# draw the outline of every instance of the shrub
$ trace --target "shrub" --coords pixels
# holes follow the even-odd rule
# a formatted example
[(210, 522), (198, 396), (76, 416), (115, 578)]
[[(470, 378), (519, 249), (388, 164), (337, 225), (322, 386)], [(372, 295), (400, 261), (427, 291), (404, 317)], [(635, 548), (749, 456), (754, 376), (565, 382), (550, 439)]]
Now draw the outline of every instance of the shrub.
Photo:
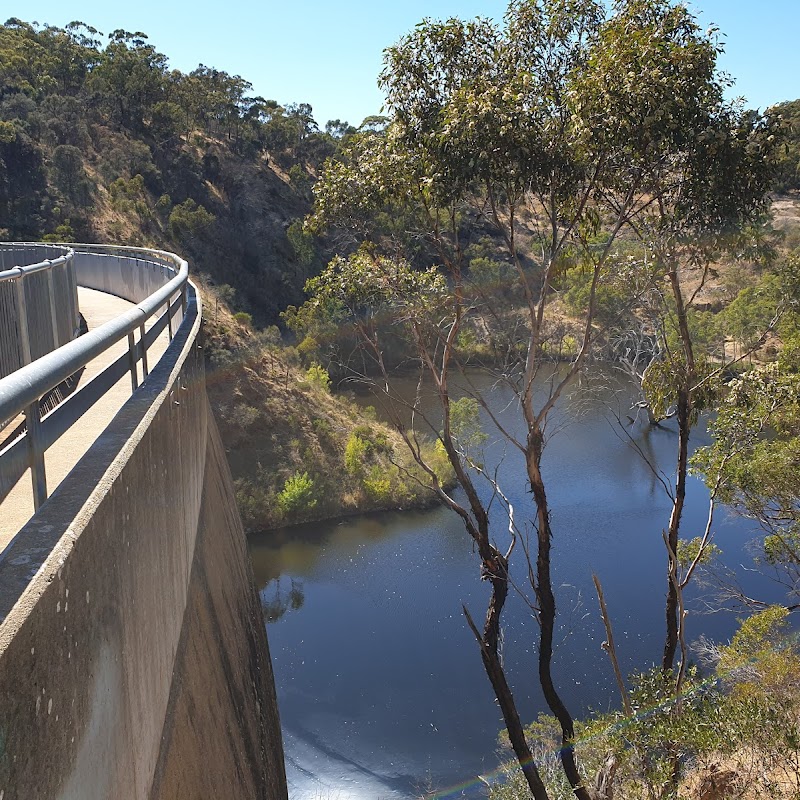
[(309, 174), (303, 167), (298, 164), (294, 164), (288, 172), (290, 183), (294, 189), (300, 193), (304, 193), (311, 187), (311, 179)]
[(386, 477), (379, 466), (375, 466), (370, 471), (369, 476), (365, 477), (363, 481), (364, 489), (370, 499), (382, 503), (386, 503), (390, 500), (392, 495), (390, 478)]
[(256, 422), (260, 416), (260, 412), (255, 408), (242, 403), (237, 403), (230, 414), (229, 421), (234, 426), (242, 429), (246, 429)]
[(258, 335), (258, 340), (264, 347), (268, 349), (277, 347), (281, 341), (281, 336), (279, 328), (277, 326), (271, 325), (260, 331)]
[(296, 348), (296, 353), (307, 363), (319, 352), (319, 344), (316, 338), (312, 336), (305, 336), (299, 343)]
[(273, 498), (267, 489), (261, 485), (244, 479), (239, 479), (235, 482), (236, 500), (245, 530), (250, 531), (257, 530), (270, 524), (270, 509), (273, 504)]
[(452, 485), (454, 478), (454, 471), (442, 442), (438, 438), (433, 444), (427, 443), (422, 446), (422, 455), (426, 462), (435, 473), (440, 484), (444, 486)]
[[(287, 237), (298, 261), (303, 266), (309, 266), (313, 261), (315, 252), (313, 236), (305, 231), (303, 227), (302, 219), (297, 219), (287, 228)], [(291, 169), (295, 169), (296, 165)]]
[(15, 141), (17, 137), (17, 131), (13, 122), (9, 121), (0, 121), (0, 143), (10, 143)]
[(329, 421), (324, 418), (316, 417), (312, 419), (312, 426), (318, 437), (319, 438), (330, 438), (333, 434), (333, 429)]
[(285, 481), (283, 490), (277, 495), (277, 502), (282, 513), (287, 514), (311, 510), (317, 505), (314, 482), (307, 472), (300, 473), (298, 472)]
[(42, 240), (48, 242), (69, 242), (74, 241), (75, 237), (74, 231), (68, 219), (56, 227), (54, 232), (46, 235), (42, 237)]
[(363, 477), (365, 469), (365, 462), (371, 451), (371, 446), (369, 442), (354, 432), (349, 438), (345, 448), (345, 453), (344, 460), (347, 473), (352, 476), (358, 478)]
[(516, 270), (511, 264), (484, 257), (470, 259), (469, 266), (470, 275), (475, 284), (483, 288), (489, 289), (496, 293), (513, 286), (517, 278)]
[(307, 381), (313, 386), (326, 392), (330, 391), (331, 380), (327, 370), (319, 364), (313, 363), (308, 369), (306, 373)]
[(370, 442), (372, 438), (372, 429), (370, 425), (364, 423), (356, 425), (353, 429), (352, 434), (361, 438)]
[(236, 312), (233, 316), (236, 321), (243, 326), (248, 328), (252, 328), (252, 315), (246, 312), (239, 311), (241, 312)]
[(169, 227), (171, 235), (179, 240), (198, 236), (208, 229), (214, 221), (214, 216), (205, 209), (202, 205), (198, 205), (193, 199), (189, 198), (181, 204), (175, 206), (172, 210), (169, 217)]

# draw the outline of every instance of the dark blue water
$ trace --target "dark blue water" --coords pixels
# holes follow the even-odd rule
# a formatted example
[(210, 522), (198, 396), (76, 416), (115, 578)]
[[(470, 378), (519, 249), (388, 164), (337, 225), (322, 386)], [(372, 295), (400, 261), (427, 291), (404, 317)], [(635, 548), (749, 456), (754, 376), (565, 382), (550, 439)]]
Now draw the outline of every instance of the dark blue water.
[[(287, 753), (287, 767), (293, 800), (411, 798), (449, 787), (453, 797), (482, 797), (478, 775), (491, 773), (497, 766), (496, 741), (503, 723), (461, 608), (465, 603), (480, 626), (489, 591), (479, 580), (476, 555), (458, 517), (442, 507), (426, 512), (387, 513), (266, 533), (251, 539), (251, 553), (265, 609)], [(668, 520), (670, 503), (659, 481), (614, 417), (627, 414), (631, 400), (629, 389), (598, 371), (601, 387), (567, 397), (551, 420), (544, 464), (554, 529), (553, 567), (559, 614), (559, 634), (554, 669), (562, 695), (574, 716), (619, 705), (610, 665), (600, 646), (605, 637), (592, 582), (594, 572), (602, 581), (624, 672), (647, 668), (659, 661), (664, 636), (665, 552), (661, 532)], [(505, 611), (503, 651), (508, 674), (524, 719), (532, 719), (545, 708), (536, 678), (537, 626), (524, 599), (512, 591)], [(754, 535), (749, 524), (723, 509), (718, 512), (715, 537), (727, 565), (736, 570), (751, 592), (771, 598), (777, 595), (769, 583), (742, 568), (751, 561), (746, 546)], [(502, 489), (513, 505), (520, 528), (533, 511), (519, 455), (498, 441), (486, 448), (486, 464), (499, 463)], [(651, 430), (643, 423), (623, 428), (670, 484), (678, 439), (670, 422)], [(687, 636), (727, 639), (737, 625), (733, 613), (703, 613), (711, 591), (694, 588)], [(691, 479), (683, 531), (688, 539), (702, 534), (707, 514), (707, 492), (699, 480)], [(507, 425), (518, 431), (516, 411), (502, 391), (493, 392), (493, 403)], [(512, 559), (512, 573), (521, 590), (525, 588), (525, 555), (518, 546)], [(498, 506), (493, 518), (497, 543), (508, 543), (507, 520)], [(702, 425), (694, 434), (694, 446), (708, 443)]]

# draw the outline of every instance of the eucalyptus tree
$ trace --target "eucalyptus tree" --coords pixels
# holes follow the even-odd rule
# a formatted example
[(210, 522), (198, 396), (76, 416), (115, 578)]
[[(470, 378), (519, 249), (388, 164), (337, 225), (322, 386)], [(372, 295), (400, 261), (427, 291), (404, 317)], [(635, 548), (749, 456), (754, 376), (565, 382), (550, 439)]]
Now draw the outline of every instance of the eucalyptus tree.
[[(763, 534), (757, 549), (756, 564), (772, 576), (786, 590), (788, 611), (800, 610), (800, 471), (797, 467), (800, 456), (800, 373), (783, 368), (780, 361), (750, 369), (730, 383), (710, 429), (712, 444), (697, 451), (693, 459), (694, 466), (701, 471), (712, 489), (716, 488), (720, 499), (757, 523)], [(751, 609), (764, 610), (769, 604), (738, 589), (730, 598)], [(732, 585), (727, 585), (728, 592), (736, 588)]]
[[(716, 487), (720, 500), (757, 523), (762, 535), (756, 549), (756, 565), (775, 579), (787, 592), (787, 607), (791, 612), (800, 609), (800, 471), (797, 467), (800, 462), (800, 334), (800, 255), (796, 252), (779, 263), (770, 281), (774, 293), (778, 286), (785, 306), (777, 331), (782, 341), (782, 350), (776, 361), (752, 367), (726, 385), (715, 419), (708, 424), (713, 443), (698, 450), (692, 458), (693, 467), (703, 475), (710, 488)], [(763, 610), (769, 604), (747, 594), (733, 580), (720, 580), (724, 598), (751, 609)], [(773, 297), (767, 306), (776, 304)]]
[(109, 42), (100, 55), (99, 62), (89, 74), (89, 84), (99, 90), (104, 100), (109, 103), (112, 113), (120, 124), (131, 129), (141, 128), (145, 118), (153, 104), (163, 97), (165, 89), (168, 60), (166, 56), (160, 53), (147, 41), (148, 37), (143, 32), (130, 32), (120, 28), (107, 35)]
[[(588, 357), (596, 329), (597, 289), (627, 267), (616, 256), (616, 240), (625, 228), (641, 231), (654, 206), (694, 220), (698, 210), (667, 202), (660, 181), (671, 187), (671, 166), (683, 163), (686, 141), (697, 134), (697, 124), (685, 136), (681, 130), (715, 99), (714, 43), (700, 33), (685, 9), (657, 0), (620, 3), (607, 20), (603, 5), (593, 0), (512, 0), (502, 27), (485, 20), (424, 21), (387, 52), (381, 79), (391, 120), (385, 129), (355, 134), (319, 178), (312, 228), (347, 230), (356, 253), (336, 259), (307, 287), (312, 297), (292, 320), (320, 340), (347, 322), (354, 327), (363, 361), (358, 377), (367, 377), (367, 360), (380, 377), (370, 381), (389, 398), (397, 401), (385, 355), (387, 333), (406, 340), (423, 377), (434, 384), (442, 421), (425, 416), (417, 398), (411, 402), (413, 415), (436, 436), (467, 499), (461, 502), (443, 486), (426, 458), (416, 431), (397, 419), (398, 429), (441, 500), (461, 517), (481, 559), (481, 578), (490, 582), (491, 596), (482, 631), (465, 611), (501, 709), (515, 754), (535, 798), (548, 796), (525, 738), (499, 651), (501, 617), (510, 587), (522, 594), (539, 623), (538, 676), (545, 700), (561, 726), (563, 770), (576, 796), (584, 800), (600, 793), (588, 787), (574, 759), (574, 723), (556, 683), (552, 665), (556, 607), (550, 567), (554, 535), (542, 461), (547, 418)], [(465, 434), (465, 415), (472, 430), (481, 409), (508, 444), (522, 455), (533, 501), (529, 509), (513, 509), (497, 478), (470, 452), (476, 437)], [(580, 264), (588, 288), (574, 354), (561, 371), (548, 364), (548, 338), (567, 257)], [(471, 324), (493, 347), (492, 375), (514, 393), (525, 436), (516, 437), (465, 373), (464, 335)], [(489, 222), (506, 249), (517, 307), (506, 305), (469, 276), (467, 248)], [(502, 548), (490, 524), (490, 506), (497, 502), (506, 510), (510, 541)], [(509, 573), (509, 560), (517, 542), (524, 551), (530, 594)], [(420, 241), (435, 255), (435, 265), (417, 270), (410, 265)], [(637, 85), (636, 58), (644, 59), (657, 94)], [(469, 405), (450, 396), (456, 374), (467, 389)], [(387, 212), (402, 219), (402, 233), (377, 224)], [(544, 373), (549, 381), (544, 400), (535, 390)], [(700, 163), (692, 174), (698, 187), (690, 200), (700, 200)], [(477, 488), (482, 479), (490, 481), (490, 500)], [(608, 774), (598, 777), (597, 786), (611, 786)], [(711, 172), (720, 168), (712, 158), (705, 163)], [(632, 50), (616, 57), (628, 40)], [(533, 548), (523, 534), (533, 530)], [(723, 183), (724, 174), (706, 178)]]
[[(461, 517), (479, 552), (482, 578), (491, 582), (492, 594), (482, 632), (478, 634), (483, 662), (503, 713), (511, 743), (535, 797), (547, 796), (524, 734), (499, 653), (500, 623), (509, 588), (508, 560), (512, 547), (500, 548), (490, 535), (488, 505), (477, 489), (452, 424), (451, 373), (460, 367), (458, 341), (468, 316), (478, 314), (490, 321), (492, 309), (470, 294), (465, 268), (464, 214), (488, 215), (501, 232), (516, 271), (515, 284), (526, 300), (526, 324), (522, 337), (506, 348), (511, 360), (501, 378), (516, 391), (529, 424), (528, 438), (521, 442), (506, 434), (525, 456), (535, 493), (538, 552), (532, 575), (536, 600), (532, 604), (540, 621), (539, 673), (548, 703), (563, 725), (563, 764), (578, 796), (588, 797), (572, 752), (573, 722), (551, 678), (552, 644), (556, 609), (550, 574), (551, 523), (541, 468), (544, 421), (564, 387), (579, 369), (591, 339), (591, 313), (587, 317), (583, 345), (566, 378), (554, 386), (546, 408), (534, 409), (534, 381), (543, 363), (545, 311), (552, 298), (549, 288), (560, 253), (572, 239), (580, 240), (592, 223), (587, 207), (600, 170), (585, 161), (581, 140), (574, 133), (567, 95), (569, 76), (580, 64), (601, 20), (601, 8), (593, 3), (512, 4), (504, 33), (485, 20), (426, 22), (387, 53), (382, 80), (393, 121), (384, 134), (365, 133), (347, 148), (343, 160), (329, 166), (318, 185), (315, 224), (344, 222), (364, 235), (364, 220), (372, 210), (399, 205), (419, 236), (432, 247), (449, 281), (427, 325), (413, 313), (406, 317), (419, 361), (436, 387), (442, 414), (442, 429), (436, 433), (468, 500), (462, 505), (437, 482), (431, 465), (422, 464), (441, 499)], [(361, 252), (348, 260), (337, 260), (311, 287), (317, 301), (328, 299), (334, 287), (363, 287), (376, 282), (397, 292), (394, 302), (415, 313), (425, 306), (400, 297), (401, 281), (391, 265), (397, 261), (396, 240), (381, 243), (395, 262)], [(542, 262), (532, 272), (523, 266), (518, 243), (521, 210), (542, 216), (536, 227)], [(382, 357), (378, 328), (364, 326), (364, 308), (348, 307), (360, 326), (362, 337), (379, 365)], [(407, 440), (416, 458), (422, 463), (422, 449), (412, 433)], [(489, 406), (479, 394), (475, 398), (490, 414)], [(416, 274), (404, 267), (406, 279)]]
[(786, 146), (779, 158), (779, 174), (776, 188), (780, 191), (790, 191), (800, 189), (800, 100), (793, 100), (780, 103), (768, 109), (767, 113), (770, 117), (779, 119), (787, 132), (787, 139)]
[[(768, 210), (777, 133), (775, 121), (744, 108), (740, 101), (726, 102), (723, 95), (728, 80), (717, 72), (716, 61), (720, 50), (713, 28), (704, 35), (687, 7), (662, 0), (634, 0), (620, 5), (616, 14), (604, 27), (590, 58), (587, 118), (596, 120), (591, 137), (607, 149), (607, 139), (618, 140), (620, 161), (613, 167), (619, 182), (599, 192), (599, 203), (614, 212), (627, 196), (632, 176), (636, 178), (646, 199), (626, 221), (626, 225), (648, 251), (647, 270), (652, 280), (649, 311), (656, 317), (654, 356), (644, 379), (649, 411), (655, 419), (674, 414), (678, 429), (678, 450), (675, 482), (671, 492), (672, 508), (666, 534), (668, 565), (665, 644), (661, 665), (666, 672), (673, 668), (679, 637), (679, 589), (674, 578), (686, 492), (690, 432), (699, 412), (712, 403), (714, 379), (729, 365), (713, 359), (698, 344), (695, 303), (715, 261), (747, 250)], [(615, 68), (620, 79), (610, 83), (602, 77)]]

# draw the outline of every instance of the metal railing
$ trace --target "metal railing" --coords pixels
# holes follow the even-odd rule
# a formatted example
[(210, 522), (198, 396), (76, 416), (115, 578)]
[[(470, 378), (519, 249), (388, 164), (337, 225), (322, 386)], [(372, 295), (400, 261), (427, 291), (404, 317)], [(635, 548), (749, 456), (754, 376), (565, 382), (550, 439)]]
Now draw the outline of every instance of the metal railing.
[[(107, 323), (17, 369), (0, 380), (0, 428), (24, 412), (25, 432), (0, 450), (0, 502), (4, 499), (27, 469), (31, 469), (35, 510), (39, 508), (48, 496), (44, 454), (69, 427), (129, 372), (133, 391), (139, 387), (138, 363), (144, 380), (149, 372), (148, 349), (166, 327), (171, 341), (177, 326), (183, 322), (189, 304), (195, 305), (194, 291), (188, 283), (188, 266), (186, 261), (171, 253), (141, 248), (75, 244), (65, 246), (71, 253), (78, 285), (98, 288), (138, 304)], [(115, 344), (127, 338), (127, 351), (87, 384), (47, 414), (42, 415), (41, 399)], [(145, 323), (163, 311), (148, 329)], [(20, 243), (19, 249), (31, 246)]]
[(10, 245), (0, 244), (0, 379), (74, 339), (78, 332), (79, 321), (73, 251), (70, 247), (38, 244)]

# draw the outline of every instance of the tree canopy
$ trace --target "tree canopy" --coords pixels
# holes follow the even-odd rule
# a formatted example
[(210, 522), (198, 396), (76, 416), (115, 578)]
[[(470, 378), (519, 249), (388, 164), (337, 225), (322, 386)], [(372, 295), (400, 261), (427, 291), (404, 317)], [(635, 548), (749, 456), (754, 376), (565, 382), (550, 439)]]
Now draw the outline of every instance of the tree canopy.
[[(773, 176), (774, 121), (724, 99), (725, 79), (717, 72), (718, 43), (713, 29), (704, 33), (686, 7), (663, 0), (630, 0), (616, 4), (611, 12), (592, 0), (512, 1), (502, 25), (486, 20), (426, 20), (387, 51), (381, 79), (391, 120), (383, 130), (355, 133), (320, 176), (311, 228), (344, 231), (355, 254), (335, 259), (307, 288), (312, 300), (291, 318), (296, 327), (322, 343), (337, 344), (322, 332), (352, 324), (359, 361), (337, 354), (346, 369), (369, 381), (366, 359), (379, 376), (372, 388), (392, 396), (385, 332), (406, 339), (405, 352), (433, 384), (441, 403), (441, 428), (422, 418), (448, 456), (466, 501), (435, 485), (443, 502), (460, 515), (480, 554), (482, 576), (492, 584), (492, 595), (482, 633), (467, 616), (504, 716), (511, 743), (533, 797), (548, 797), (531, 757), (497, 652), (500, 617), (508, 592), (508, 561), (524, 518), (535, 540), (528, 546), (530, 603), (540, 627), (537, 646), (540, 686), (561, 730), (561, 756), (565, 777), (578, 799), (593, 797), (573, 754), (574, 724), (551, 664), (557, 600), (551, 583), (551, 559), (558, 540), (551, 518), (542, 463), (547, 418), (566, 386), (576, 377), (602, 327), (620, 322), (611, 314), (600, 321), (597, 299), (623, 292), (617, 315), (634, 314), (655, 296), (660, 335), (659, 386), (677, 405), (680, 444), (667, 540), (667, 631), (662, 669), (671, 675), (679, 640), (682, 648), (676, 690), (679, 695), (686, 671), (681, 590), (693, 571), (678, 579), (677, 555), (687, 475), (689, 433), (707, 394), (706, 370), (690, 327), (696, 290), (687, 295), (685, 281), (693, 270), (702, 287), (713, 259), (742, 246), (763, 216)], [(458, 442), (450, 386), (468, 363), (478, 364), (514, 391), (527, 435), (513, 437), (478, 391), (467, 394), (523, 458), (533, 501), (528, 509), (506, 507), (512, 539), (507, 551), (497, 543), (478, 484), (487, 479), (493, 498), (505, 498), (502, 488)], [(549, 390), (542, 400), (534, 390), (553, 352), (554, 330), (564, 321), (560, 294), (572, 297), (572, 347), (563, 370), (549, 370)], [(515, 302), (472, 276), (493, 264)], [(492, 230), (505, 251), (476, 257), (484, 231)], [(405, 431), (406, 442), (421, 460), (416, 432)], [(609, 776), (598, 776), (596, 792)], [(387, 224), (387, 214), (403, 225)], [(474, 347), (479, 337), (489, 348)]]
[(767, 114), (781, 124), (784, 130), (785, 140), (781, 149), (779, 178), (775, 188), (779, 191), (800, 190), (800, 99), (777, 104), (768, 110)]

